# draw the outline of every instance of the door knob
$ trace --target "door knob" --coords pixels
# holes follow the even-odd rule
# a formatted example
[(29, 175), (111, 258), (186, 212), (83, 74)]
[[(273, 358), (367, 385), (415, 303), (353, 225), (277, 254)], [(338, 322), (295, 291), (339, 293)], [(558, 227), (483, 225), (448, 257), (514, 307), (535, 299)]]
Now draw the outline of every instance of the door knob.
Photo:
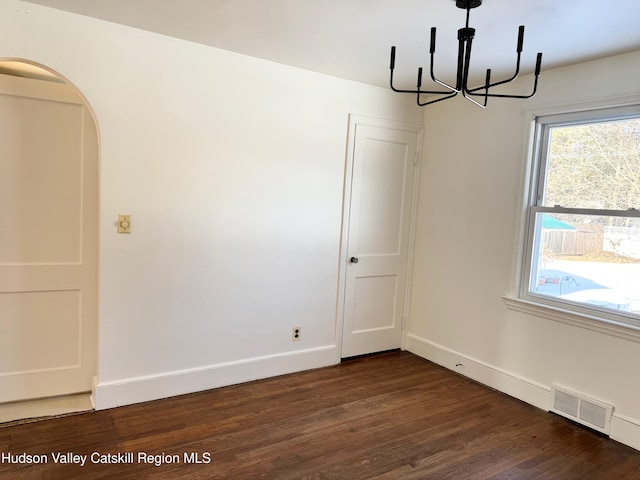
[(356, 264), (354, 263), (358, 263), (359, 259), (356, 257), (351, 257), (350, 260), (350, 262)]

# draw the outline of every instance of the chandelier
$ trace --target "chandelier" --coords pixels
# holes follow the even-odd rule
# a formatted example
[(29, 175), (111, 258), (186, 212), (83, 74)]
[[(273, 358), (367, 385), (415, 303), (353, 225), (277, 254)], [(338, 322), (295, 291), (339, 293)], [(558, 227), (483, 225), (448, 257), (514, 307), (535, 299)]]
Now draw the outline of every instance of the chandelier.
[[(536, 93), (542, 58), (542, 53), (537, 53), (533, 91), (528, 95), (513, 95), (489, 93), (494, 87), (514, 81), (519, 74), (525, 27), (520, 25), (517, 44), (517, 58), (515, 72), (510, 78), (491, 83), (491, 69), (487, 69), (485, 81), (483, 85), (471, 88), (468, 87), (469, 72), (472, 44), (475, 34), (475, 29), (469, 27), (470, 10), (481, 5), (483, 0), (456, 0), (456, 7), (466, 10), (466, 26), (458, 30), (458, 47), (457, 74), (455, 87), (443, 82), (434, 76), (434, 59), (436, 40), (436, 27), (431, 27), (430, 50), (430, 76), (431, 80), (447, 90), (422, 90), (422, 83), (423, 67), (418, 68), (417, 86), (415, 90), (396, 89), (393, 84), (393, 74), (395, 66), (396, 46), (391, 46), (390, 63), (390, 87), (394, 92), (415, 94), (418, 106), (424, 106), (455, 97), (459, 93), (467, 99), (482, 108), (486, 107), (489, 97), (526, 99), (532, 97)], [(442, 95), (434, 99), (430, 97), (427, 101), (421, 102), (422, 95)], [(476, 96), (479, 100), (472, 98)]]

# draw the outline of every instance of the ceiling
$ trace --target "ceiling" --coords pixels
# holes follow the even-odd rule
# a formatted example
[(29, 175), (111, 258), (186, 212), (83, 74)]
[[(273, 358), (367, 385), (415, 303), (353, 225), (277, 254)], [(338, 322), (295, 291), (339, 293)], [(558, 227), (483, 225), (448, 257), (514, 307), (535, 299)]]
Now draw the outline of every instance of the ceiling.
[[(390, 45), (397, 45), (395, 78), (406, 85), (395, 86), (410, 88), (414, 86), (418, 66), (428, 66), (429, 28), (438, 27), (435, 74), (446, 82), (454, 83), (458, 28), (464, 27), (466, 11), (456, 7), (454, 0), (77, 0), (29, 0), (33, 3), (97, 18), (351, 80), (382, 86), (388, 86)], [(483, 79), (486, 68), (492, 67), (496, 81), (499, 74), (510, 76), (514, 69), (518, 25), (526, 25), (522, 72), (529, 73), (533, 71), (537, 51), (543, 51), (543, 70), (569, 64), (640, 49), (640, 0), (484, 0), (483, 5), (471, 11), (470, 26), (476, 28), (471, 65), (473, 79)]]

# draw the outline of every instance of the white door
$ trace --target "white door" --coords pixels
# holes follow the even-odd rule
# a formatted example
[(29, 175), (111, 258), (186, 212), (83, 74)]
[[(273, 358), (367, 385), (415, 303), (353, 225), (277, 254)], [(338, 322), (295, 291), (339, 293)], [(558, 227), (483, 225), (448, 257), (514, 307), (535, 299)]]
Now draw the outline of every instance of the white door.
[(97, 135), (94, 122), (83, 101), (71, 85), (0, 75), (0, 252), (0, 402), (4, 402), (89, 391), (96, 371), (97, 317), (97, 252), (98, 164)]
[(420, 130), (418, 126), (363, 119), (356, 116), (350, 124), (350, 185), (347, 189), (348, 200), (346, 206), (347, 237), (343, 260), (346, 270), (345, 279), (342, 347), (341, 354), (343, 358), (397, 348), (401, 347), (407, 273), (409, 239), (415, 171), (417, 165)]

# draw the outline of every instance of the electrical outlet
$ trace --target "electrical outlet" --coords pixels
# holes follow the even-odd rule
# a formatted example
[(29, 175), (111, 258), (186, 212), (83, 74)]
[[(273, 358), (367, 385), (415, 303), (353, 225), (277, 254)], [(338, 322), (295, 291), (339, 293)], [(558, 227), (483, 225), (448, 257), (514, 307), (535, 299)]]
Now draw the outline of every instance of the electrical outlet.
[(293, 327), (292, 332), (292, 341), (300, 341), (301, 337), (301, 327)]

